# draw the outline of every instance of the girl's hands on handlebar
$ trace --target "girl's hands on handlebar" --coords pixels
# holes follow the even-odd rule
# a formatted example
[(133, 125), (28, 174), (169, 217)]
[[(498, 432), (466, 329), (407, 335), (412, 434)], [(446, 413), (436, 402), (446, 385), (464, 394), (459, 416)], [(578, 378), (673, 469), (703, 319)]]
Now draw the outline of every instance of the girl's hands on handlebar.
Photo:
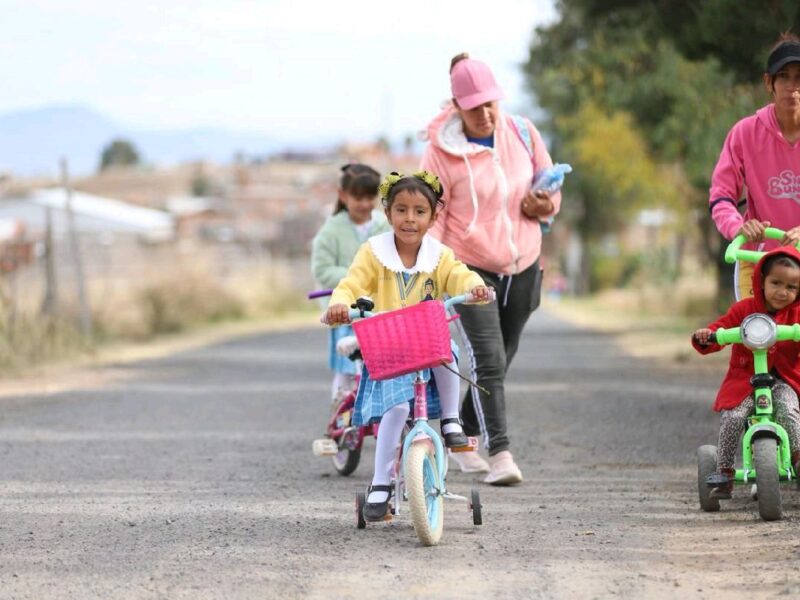
[(349, 315), (349, 309), (347, 305), (343, 304), (333, 304), (328, 307), (323, 319), (326, 324), (331, 325), (345, 324), (350, 322)]
[(697, 343), (704, 346), (709, 345), (712, 343), (710, 338), (713, 333), (711, 329), (706, 328), (702, 328), (697, 330), (693, 333), (693, 339), (697, 341)]
[(760, 221), (756, 219), (751, 219), (744, 222), (737, 235), (744, 235), (749, 242), (762, 241), (765, 239), (765, 232), (767, 227), (770, 227), (771, 223), (768, 221)]
[(474, 286), (470, 292), (473, 297), (473, 302), (490, 302), (493, 298), (493, 294), (487, 286), (484, 285)]

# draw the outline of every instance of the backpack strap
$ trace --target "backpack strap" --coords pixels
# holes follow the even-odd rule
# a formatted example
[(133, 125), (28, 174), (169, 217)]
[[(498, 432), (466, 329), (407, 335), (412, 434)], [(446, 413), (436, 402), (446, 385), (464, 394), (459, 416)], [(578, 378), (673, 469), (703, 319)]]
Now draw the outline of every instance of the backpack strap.
[(528, 128), (523, 117), (519, 115), (510, 115), (510, 121), (517, 135), (530, 156), (532, 163), (534, 156), (534, 151), (532, 139)]
[[(531, 138), (530, 131), (527, 126), (523, 117), (519, 115), (510, 115), (510, 121), (514, 130), (528, 152), (531, 162), (534, 174), (536, 174), (536, 168), (533, 143)], [(552, 226), (553, 219), (549, 218), (544, 220), (540, 219), (541, 228), (543, 233), (548, 233)]]

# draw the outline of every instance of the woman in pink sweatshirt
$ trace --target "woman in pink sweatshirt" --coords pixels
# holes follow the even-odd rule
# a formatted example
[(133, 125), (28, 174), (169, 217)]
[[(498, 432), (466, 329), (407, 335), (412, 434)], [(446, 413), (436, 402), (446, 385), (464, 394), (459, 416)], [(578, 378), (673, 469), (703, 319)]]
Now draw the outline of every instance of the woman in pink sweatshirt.
[[(758, 248), (768, 250), (779, 245), (793, 245), (800, 241), (800, 38), (791, 34), (783, 34), (768, 56), (763, 81), (772, 101), (752, 115), (736, 123), (728, 134), (712, 176), (709, 200), (711, 215), (720, 233), (729, 240), (742, 233), (751, 242), (758, 242)], [(739, 263), (736, 268), (735, 285), (737, 299), (752, 296), (751, 286), (753, 267), (752, 263)], [(764, 229), (769, 226), (785, 230), (787, 235), (781, 241), (764, 240)], [(744, 217), (738, 210), (743, 191), (746, 199)]]
[(472, 376), (489, 394), (472, 387), (462, 406), (463, 429), (470, 435), (482, 434), (489, 454), (489, 465), (476, 453), (453, 454), (464, 472), (489, 471), (485, 481), (496, 486), (522, 482), (522, 475), (511, 454), (507, 432), (504, 384), (506, 372), (516, 352), (524, 325), (539, 303), (542, 273), (539, 264), (541, 245), (541, 221), (555, 215), (560, 207), (560, 194), (531, 193), (533, 174), (553, 164), (538, 131), (528, 120), (503, 113), (498, 106), (502, 93), (487, 65), (462, 53), (453, 59), (450, 70), (452, 100), (429, 125), (427, 131), (429, 141), (422, 160), (422, 168), (436, 173), (443, 182), (445, 206), (430, 233), (454, 250), (456, 257), (482, 276), (485, 282), (496, 289), (498, 301), (490, 305), (458, 305), (458, 310), (472, 369)]

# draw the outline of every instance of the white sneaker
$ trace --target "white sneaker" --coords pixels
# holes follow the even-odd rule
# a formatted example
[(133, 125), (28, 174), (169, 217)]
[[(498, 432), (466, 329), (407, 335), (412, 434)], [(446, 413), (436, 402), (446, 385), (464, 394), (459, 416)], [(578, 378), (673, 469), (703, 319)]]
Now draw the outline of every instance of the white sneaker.
[(519, 483), (523, 480), (521, 472), (509, 451), (502, 451), (495, 455), (489, 457), (490, 465), (489, 473), (483, 481), (493, 485), (510, 485)]
[(462, 473), (474, 473), (489, 472), (490, 466), (480, 455), (477, 451), (455, 452), (448, 450), (448, 454), (459, 467)]

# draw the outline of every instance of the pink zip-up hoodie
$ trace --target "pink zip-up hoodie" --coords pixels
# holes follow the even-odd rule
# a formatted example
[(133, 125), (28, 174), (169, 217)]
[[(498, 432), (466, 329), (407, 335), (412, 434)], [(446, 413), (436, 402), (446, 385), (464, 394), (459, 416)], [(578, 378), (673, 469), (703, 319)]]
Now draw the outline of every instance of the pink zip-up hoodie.
[[(770, 222), (772, 227), (787, 230), (800, 224), (800, 143), (789, 144), (782, 135), (776, 118), (774, 104), (769, 104), (752, 115), (737, 122), (729, 132), (712, 176), (709, 201), (712, 218), (721, 234), (728, 239), (733, 239), (745, 220), (754, 219)], [(746, 211), (744, 217), (737, 211), (737, 203), (746, 189)], [(778, 246), (779, 241), (767, 240), (758, 246), (763, 249), (770, 249)]]
[[(427, 127), (428, 142), (420, 167), (436, 174), (443, 183), (445, 205), (431, 231), (432, 235), (454, 250), (456, 257), (466, 264), (497, 274), (512, 275), (525, 270), (537, 260), (541, 251), (541, 228), (538, 220), (523, 216), (520, 203), (530, 189), (535, 167), (537, 172), (553, 164), (539, 133), (526, 118), (534, 148), (533, 159), (514, 127), (510, 117), (500, 111), (495, 128), (493, 149), (467, 141), (460, 117), (453, 104), (449, 103)], [(560, 207), (561, 197), (559, 192), (552, 197), (555, 215)]]

